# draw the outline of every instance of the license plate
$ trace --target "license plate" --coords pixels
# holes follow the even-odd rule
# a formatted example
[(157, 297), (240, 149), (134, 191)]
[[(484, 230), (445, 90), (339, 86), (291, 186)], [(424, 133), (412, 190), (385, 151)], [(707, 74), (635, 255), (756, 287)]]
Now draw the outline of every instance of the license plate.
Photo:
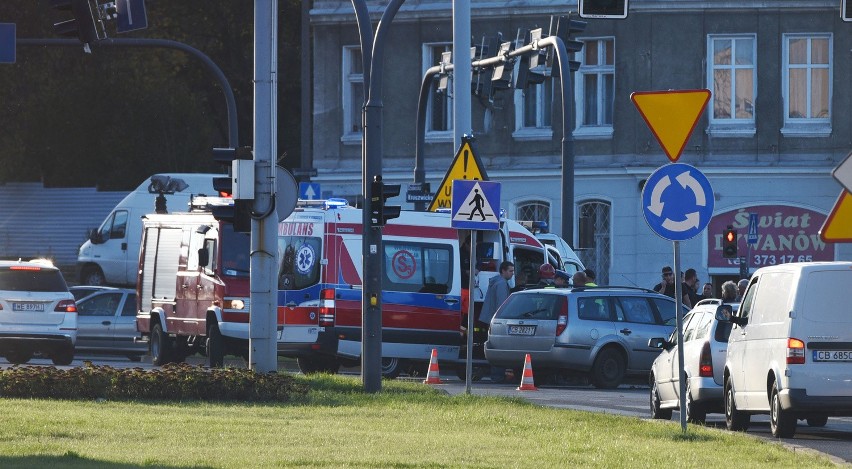
[(536, 326), (529, 326), (513, 325), (509, 325), (508, 328), (508, 335), (535, 335)]
[(848, 362), (852, 361), (852, 351), (828, 351), (814, 350), (813, 353), (813, 361), (830, 362)]
[(42, 312), (45, 310), (44, 303), (12, 303), (12, 310), (19, 312)]

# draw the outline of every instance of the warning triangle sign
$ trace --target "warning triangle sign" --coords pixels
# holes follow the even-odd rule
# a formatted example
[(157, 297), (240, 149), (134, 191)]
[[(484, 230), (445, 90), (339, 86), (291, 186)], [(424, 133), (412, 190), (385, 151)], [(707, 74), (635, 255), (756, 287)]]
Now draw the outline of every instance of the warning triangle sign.
[(844, 189), (836, 202), (831, 212), (825, 221), (819, 232), (821, 239), (825, 242), (852, 242), (852, 194)]
[(442, 208), (450, 209), (452, 204), (452, 180), (488, 180), (484, 167), (475, 153), (472, 146), (472, 139), (468, 138), (463, 138), (462, 143), (440, 185), (435, 193), (434, 197), (427, 211), (436, 211)]
[(453, 217), (454, 221), (499, 222), (494, 210), (486, 197), (479, 183), (475, 183), (470, 191), (463, 201), (457, 212)]
[(677, 162), (711, 95), (710, 91), (706, 89), (699, 90), (678, 90), (643, 92), (635, 92), (631, 94), (631, 99), (671, 162)]

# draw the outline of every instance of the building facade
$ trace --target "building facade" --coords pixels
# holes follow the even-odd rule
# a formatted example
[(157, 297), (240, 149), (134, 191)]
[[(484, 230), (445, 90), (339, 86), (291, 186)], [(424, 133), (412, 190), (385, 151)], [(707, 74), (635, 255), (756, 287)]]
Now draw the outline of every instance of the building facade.
[[(598, 284), (651, 286), (658, 282), (662, 265), (673, 265), (673, 243), (657, 236), (645, 222), (641, 200), (644, 183), (655, 169), (670, 162), (630, 98), (634, 91), (709, 89), (712, 94), (678, 161), (695, 166), (708, 177), (713, 188), (716, 209), (707, 231), (680, 243), (682, 269), (695, 268), (702, 283), (713, 280), (717, 294), (722, 281), (740, 277), (739, 259), (723, 259), (721, 235), (729, 224), (742, 236), (738, 248), (751, 270), (763, 265), (802, 260), (849, 260), (852, 252), (847, 245), (822, 243), (818, 232), (843, 188), (830, 174), (852, 149), (850, 129), (852, 26), (840, 20), (839, 0), (784, 1), (780, 0), (632, 0), (626, 20), (589, 19), (585, 30), (575, 36), (585, 44), (575, 58), (581, 65), (573, 75), (575, 185), (571, 243), (587, 265), (598, 271)], [(472, 99), (472, 127), (478, 155), (491, 180), (502, 182), (501, 206), (512, 218), (545, 220), (557, 234), (562, 224), (562, 103), (558, 78), (550, 77), (523, 90), (505, 89), (488, 96), (454, 96), (435, 80), (425, 117), (425, 180), (436, 188), (457, 151), (453, 146), (452, 100)], [(312, 33), (312, 160), (324, 194), (358, 199), (361, 195), (363, 78), (358, 31), (351, 1), (315, 0), (310, 14)], [(452, 1), (411, 0), (403, 5), (390, 26), (383, 67), (383, 178), (390, 183), (413, 183), (418, 93), (426, 70), (440, 63), (444, 52), (452, 50)], [(541, 27), (547, 35), (552, 17), (577, 10), (576, 1), (524, 0), (505, 2), (471, 0), (472, 46), (495, 36), (522, 46), (526, 31)], [(746, 244), (750, 213), (757, 213), (758, 242)], [(375, 25), (387, 2), (367, 2)]]

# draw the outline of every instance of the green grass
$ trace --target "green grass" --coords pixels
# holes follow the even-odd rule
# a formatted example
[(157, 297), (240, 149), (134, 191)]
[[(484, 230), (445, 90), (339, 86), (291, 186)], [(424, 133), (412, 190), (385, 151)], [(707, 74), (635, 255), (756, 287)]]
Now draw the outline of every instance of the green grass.
[(380, 394), (364, 394), (359, 380), (335, 375), (304, 378), (313, 389), (308, 396), (292, 404), (168, 403), (3, 399), (0, 432), (0, 467), (94, 468), (169, 467), (356, 467), (379, 468), (498, 467), (541, 468), (599, 467), (603, 468), (762, 467), (781, 468), (834, 467), (827, 459), (791, 452), (777, 445), (743, 435), (691, 426), (685, 435), (675, 421), (665, 423), (608, 415), (538, 407), (517, 399), (495, 398), (462, 395), (451, 397), (420, 384), (386, 381)]

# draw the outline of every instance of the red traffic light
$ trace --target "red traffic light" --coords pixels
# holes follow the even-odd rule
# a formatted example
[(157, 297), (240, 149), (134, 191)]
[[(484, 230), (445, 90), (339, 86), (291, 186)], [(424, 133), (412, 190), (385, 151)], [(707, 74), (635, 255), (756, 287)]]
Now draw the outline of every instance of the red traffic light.
[(724, 232), (723, 237), (723, 258), (736, 258), (738, 253), (737, 238), (737, 232), (733, 228), (729, 226)]
[(725, 235), (727, 243), (728, 242), (732, 242), (735, 240), (736, 236), (735, 232), (732, 230), (727, 230)]

